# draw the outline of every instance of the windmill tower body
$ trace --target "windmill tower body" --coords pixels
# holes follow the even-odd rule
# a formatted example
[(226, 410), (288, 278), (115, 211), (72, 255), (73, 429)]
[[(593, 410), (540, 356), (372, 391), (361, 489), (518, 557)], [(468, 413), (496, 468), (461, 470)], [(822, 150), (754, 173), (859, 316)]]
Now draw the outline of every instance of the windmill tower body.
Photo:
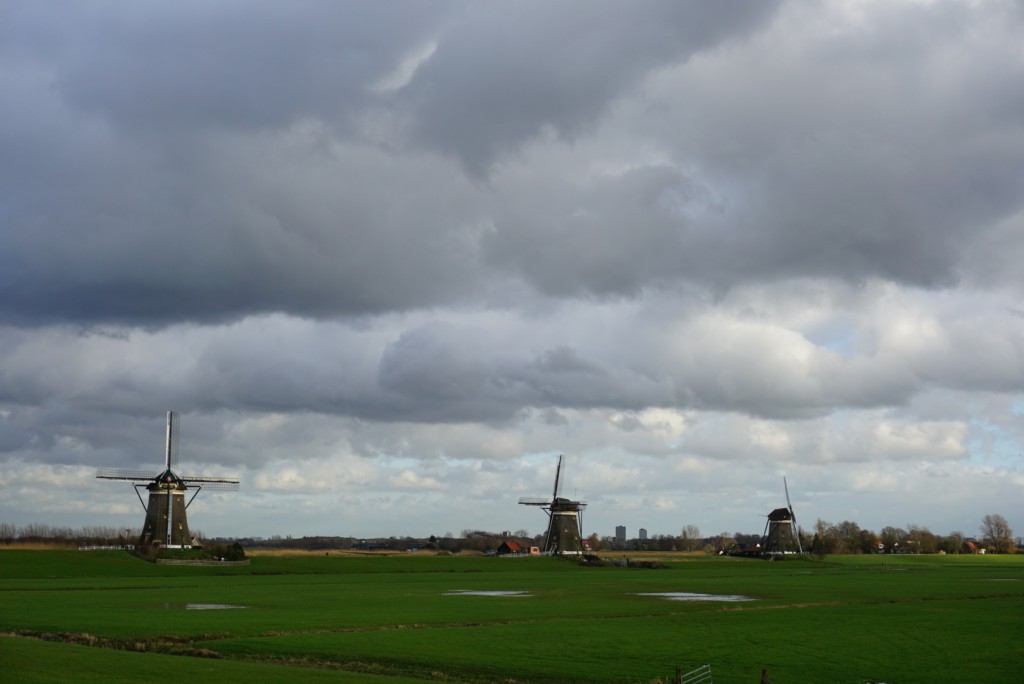
[(549, 510), (550, 517), (548, 530), (546, 535), (545, 552), (562, 555), (577, 555), (583, 553), (580, 510), (582, 504), (562, 498), (557, 498)]
[(580, 555), (584, 552), (582, 528), (582, 510), (586, 507), (586, 503), (572, 500), (560, 496), (561, 476), (563, 457), (560, 456), (557, 468), (554, 489), (551, 500), (526, 497), (520, 499), (519, 503), (523, 505), (541, 506), (549, 516), (549, 522), (545, 538), (543, 553), (551, 555)]
[(788, 508), (779, 508), (769, 513), (761, 543), (763, 553), (773, 555), (796, 552), (799, 550), (799, 540), (795, 532), (795, 523)]
[(784, 487), (786, 492), (787, 508), (778, 508), (769, 513), (761, 542), (761, 549), (764, 556), (773, 557), (788, 553), (802, 553), (802, 549), (795, 515), (790, 502), (788, 491), (788, 485), (784, 479)]
[(188, 528), (184, 485), (168, 470), (154, 482), (147, 485), (148, 494), (148, 504), (146, 508), (146, 516), (140, 541), (140, 546), (147, 547), (156, 541), (168, 548), (192, 546), (192, 538)]
[[(177, 467), (178, 419), (176, 412), (167, 412), (167, 431), (164, 470), (158, 474), (142, 471), (130, 471), (115, 469), (99, 469), (96, 478), (128, 481), (132, 482), (146, 515), (138, 545), (145, 550), (158, 546), (164, 548), (191, 548), (199, 545), (193, 543), (187, 520), (187, 508), (202, 489), (226, 491), (238, 491), (240, 481), (231, 479), (199, 476), (180, 476), (174, 471)], [(148, 505), (143, 500), (139, 491), (142, 487), (148, 491)], [(187, 502), (185, 496), (189, 488), (195, 491)]]

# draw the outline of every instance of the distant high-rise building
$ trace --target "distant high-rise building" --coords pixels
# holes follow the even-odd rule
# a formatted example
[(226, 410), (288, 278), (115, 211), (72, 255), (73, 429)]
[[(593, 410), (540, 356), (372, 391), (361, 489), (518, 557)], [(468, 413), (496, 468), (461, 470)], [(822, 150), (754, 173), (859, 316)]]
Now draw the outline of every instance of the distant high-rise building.
[(615, 539), (616, 543), (623, 544), (626, 540), (626, 527), (621, 525), (615, 527)]
[(647, 540), (648, 536), (647, 531), (645, 528), (640, 528), (639, 531), (639, 539), (642, 540)]

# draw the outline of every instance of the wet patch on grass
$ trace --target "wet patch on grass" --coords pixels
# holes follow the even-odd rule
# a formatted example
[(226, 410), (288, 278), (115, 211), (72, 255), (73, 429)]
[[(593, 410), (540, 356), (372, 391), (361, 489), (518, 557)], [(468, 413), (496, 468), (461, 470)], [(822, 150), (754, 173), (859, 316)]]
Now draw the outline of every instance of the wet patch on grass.
[(757, 600), (753, 597), (741, 595), (723, 595), (685, 592), (662, 592), (660, 593), (639, 593), (638, 596), (646, 596), (657, 597), (673, 601), (697, 601), (720, 602), (733, 602), (750, 601)]
[(209, 603), (169, 603), (162, 604), (163, 609), (168, 610), (214, 610), (243, 609), (250, 607), (248, 606), (240, 605)]
[(444, 596), (478, 596), (501, 597), (526, 597), (530, 595), (528, 591), (502, 591), (480, 590), (452, 590), (445, 593)]

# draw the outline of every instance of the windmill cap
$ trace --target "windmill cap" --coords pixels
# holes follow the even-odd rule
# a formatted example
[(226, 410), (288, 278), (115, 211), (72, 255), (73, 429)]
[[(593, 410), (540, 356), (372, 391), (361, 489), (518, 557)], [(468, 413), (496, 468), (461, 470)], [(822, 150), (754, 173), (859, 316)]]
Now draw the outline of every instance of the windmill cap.
[(183, 485), (183, 481), (170, 469), (166, 469), (155, 478), (154, 483), (159, 486), (164, 486), (170, 484), (177, 486)]

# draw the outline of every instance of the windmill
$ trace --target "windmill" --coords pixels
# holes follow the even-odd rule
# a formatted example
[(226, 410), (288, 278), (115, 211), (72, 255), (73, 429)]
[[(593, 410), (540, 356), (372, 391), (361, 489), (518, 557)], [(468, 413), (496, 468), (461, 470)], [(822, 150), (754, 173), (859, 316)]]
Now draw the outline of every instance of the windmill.
[(775, 556), (794, 551), (802, 553), (802, 549), (795, 514), (792, 507), (788, 491), (788, 485), (784, 476), (784, 486), (787, 504), (787, 508), (777, 508), (768, 514), (765, 529), (761, 542), (762, 553), (766, 556)]
[(518, 504), (542, 507), (549, 516), (549, 523), (545, 538), (543, 552), (552, 555), (581, 555), (583, 551), (581, 519), (581, 513), (587, 504), (583, 502), (571, 500), (560, 496), (561, 474), (564, 456), (559, 456), (553, 492), (551, 499), (531, 497), (520, 498)]
[[(158, 472), (100, 468), (95, 476), (99, 479), (119, 480), (132, 482), (136, 493), (146, 513), (143, 529), (139, 542), (139, 547), (148, 548), (159, 545), (165, 548), (190, 548), (194, 546), (188, 527), (186, 510), (201, 490), (235, 491), (239, 490), (239, 480), (211, 477), (178, 475), (175, 471), (178, 466), (178, 435), (179, 421), (177, 413), (169, 411), (167, 415), (166, 445), (164, 471)], [(139, 492), (142, 487), (149, 491), (148, 507)], [(188, 502), (185, 501), (185, 492), (190, 489), (195, 490)]]

